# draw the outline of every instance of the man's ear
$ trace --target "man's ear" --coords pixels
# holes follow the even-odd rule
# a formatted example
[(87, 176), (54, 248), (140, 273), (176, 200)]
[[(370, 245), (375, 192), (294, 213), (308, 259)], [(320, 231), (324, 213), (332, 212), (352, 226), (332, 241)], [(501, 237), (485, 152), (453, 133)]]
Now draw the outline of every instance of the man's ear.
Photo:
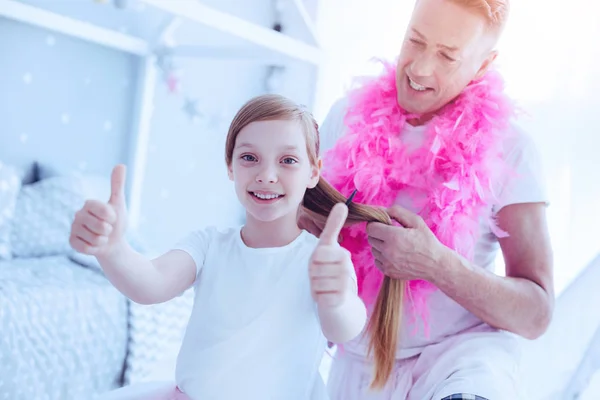
[(498, 51), (496, 50), (492, 50), (485, 59), (481, 65), (475, 76), (474, 80), (477, 80), (484, 76), (488, 71), (497, 57), (498, 55)]

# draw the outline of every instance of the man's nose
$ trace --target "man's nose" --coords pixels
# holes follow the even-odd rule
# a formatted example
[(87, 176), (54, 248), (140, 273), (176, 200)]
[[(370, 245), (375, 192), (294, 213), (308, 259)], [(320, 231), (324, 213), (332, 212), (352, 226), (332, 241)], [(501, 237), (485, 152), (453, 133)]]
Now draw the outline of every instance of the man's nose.
[(410, 67), (410, 70), (415, 78), (422, 77), (428, 77), (432, 75), (434, 71), (435, 65), (434, 61), (433, 56), (428, 53), (424, 53), (415, 58)]

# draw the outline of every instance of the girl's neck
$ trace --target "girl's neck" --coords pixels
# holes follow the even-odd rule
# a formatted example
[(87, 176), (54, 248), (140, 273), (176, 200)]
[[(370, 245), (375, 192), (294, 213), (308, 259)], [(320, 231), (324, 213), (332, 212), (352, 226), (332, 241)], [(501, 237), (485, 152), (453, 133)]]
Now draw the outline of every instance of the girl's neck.
[(261, 248), (282, 247), (291, 243), (300, 235), (301, 230), (297, 225), (296, 215), (293, 213), (290, 214), (273, 221), (266, 222), (257, 220), (247, 213), (246, 223), (243, 227), (241, 233), (243, 242), (249, 247), (254, 248)]

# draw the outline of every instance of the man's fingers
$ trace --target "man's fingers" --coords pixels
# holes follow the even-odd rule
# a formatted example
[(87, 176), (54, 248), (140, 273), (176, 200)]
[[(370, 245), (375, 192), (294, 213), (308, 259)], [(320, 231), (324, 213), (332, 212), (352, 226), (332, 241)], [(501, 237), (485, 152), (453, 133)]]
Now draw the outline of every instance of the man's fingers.
[(371, 222), (367, 224), (366, 232), (370, 240), (372, 238), (383, 241), (396, 229), (400, 229), (400, 227), (396, 226), (387, 225), (382, 223), (376, 222)]
[(385, 242), (379, 239), (374, 238), (369, 236), (368, 239), (367, 239), (372, 248), (381, 251), (383, 247)]
[(375, 259), (380, 261), (384, 261), (385, 258), (384, 257), (382, 253), (376, 249), (373, 248), (371, 251)]
[(418, 215), (408, 210), (397, 205), (387, 208), (387, 212), (391, 218), (395, 220), (399, 223), (406, 228), (414, 228), (418, 227), (421, 222), (421, 217)]

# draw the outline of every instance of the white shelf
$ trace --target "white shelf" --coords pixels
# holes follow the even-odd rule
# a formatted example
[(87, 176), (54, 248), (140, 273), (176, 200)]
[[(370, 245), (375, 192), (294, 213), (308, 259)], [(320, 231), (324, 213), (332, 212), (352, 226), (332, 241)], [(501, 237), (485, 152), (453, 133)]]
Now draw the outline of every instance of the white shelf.
[(48, 11), (13, 0), (0, 0), (0, 16), (10, 18), (21, 22), (40, 27), (74, 37), (121, 51), (141, 56), (147, 55), (150, 50), (147, 42), (141, 39), (112, 30), (104, 28), (82, 21)]
[(196, 58), (231, 61), (262, 65), (284, 65), (288, 59), (286, 56), (263, 48), (250, 48), (247, 46), (225, 46), (179, 45), (171, 48), (169, 54), (176, 57), (191, 58)]
[(322, 53), (320, 49), (280, 33), (247, 21), (243, 19), (215, 9), (199, 2), (164, 0), (141, 0), (142, 2), (175, 16), (189, 20), (238, 37), (282, 55), (298, 60), (316, 65), (320, 65), (322, 58)]
[(320, 45), (320, 41), (317, 33), (317, 29), (315, 24), (305, 6), (303, 0), (292, 0), (296, 9), (300, 16), (306, 28), (311, 35), (313, 40), (314, 44), (318, 46)]
[[(187, 53), (194, 53), (199, 57), (220, 57), (226, 59), (243, 59), (267, 63), (275, 62), (280, 63), (290, 59), (305, 62), (317, 66), (321, 64), (322, 52), (318, 45), (311, 45), (283, 34), (213, 8), (198, 1), (139, 0), (168, 14), (173, 18), (171, 22), (181, 23), (182, 20), (203, 25), (239, 38), (257, 46), (224, 48), (220, 50), (213, 48), (209, 49), (205, 46), (199, 46), (196, 50), (186, 49)], [(153, 52), (157, 37), (146, 40), (87, 22), (13, 0), (0, 0), (0, 16), (54, 31), (114, 49), (140, 56), (146, 56)], [(302, 0), (294, 0), (295, 7), (315, 42), (318, 43), (314, 26)]]

